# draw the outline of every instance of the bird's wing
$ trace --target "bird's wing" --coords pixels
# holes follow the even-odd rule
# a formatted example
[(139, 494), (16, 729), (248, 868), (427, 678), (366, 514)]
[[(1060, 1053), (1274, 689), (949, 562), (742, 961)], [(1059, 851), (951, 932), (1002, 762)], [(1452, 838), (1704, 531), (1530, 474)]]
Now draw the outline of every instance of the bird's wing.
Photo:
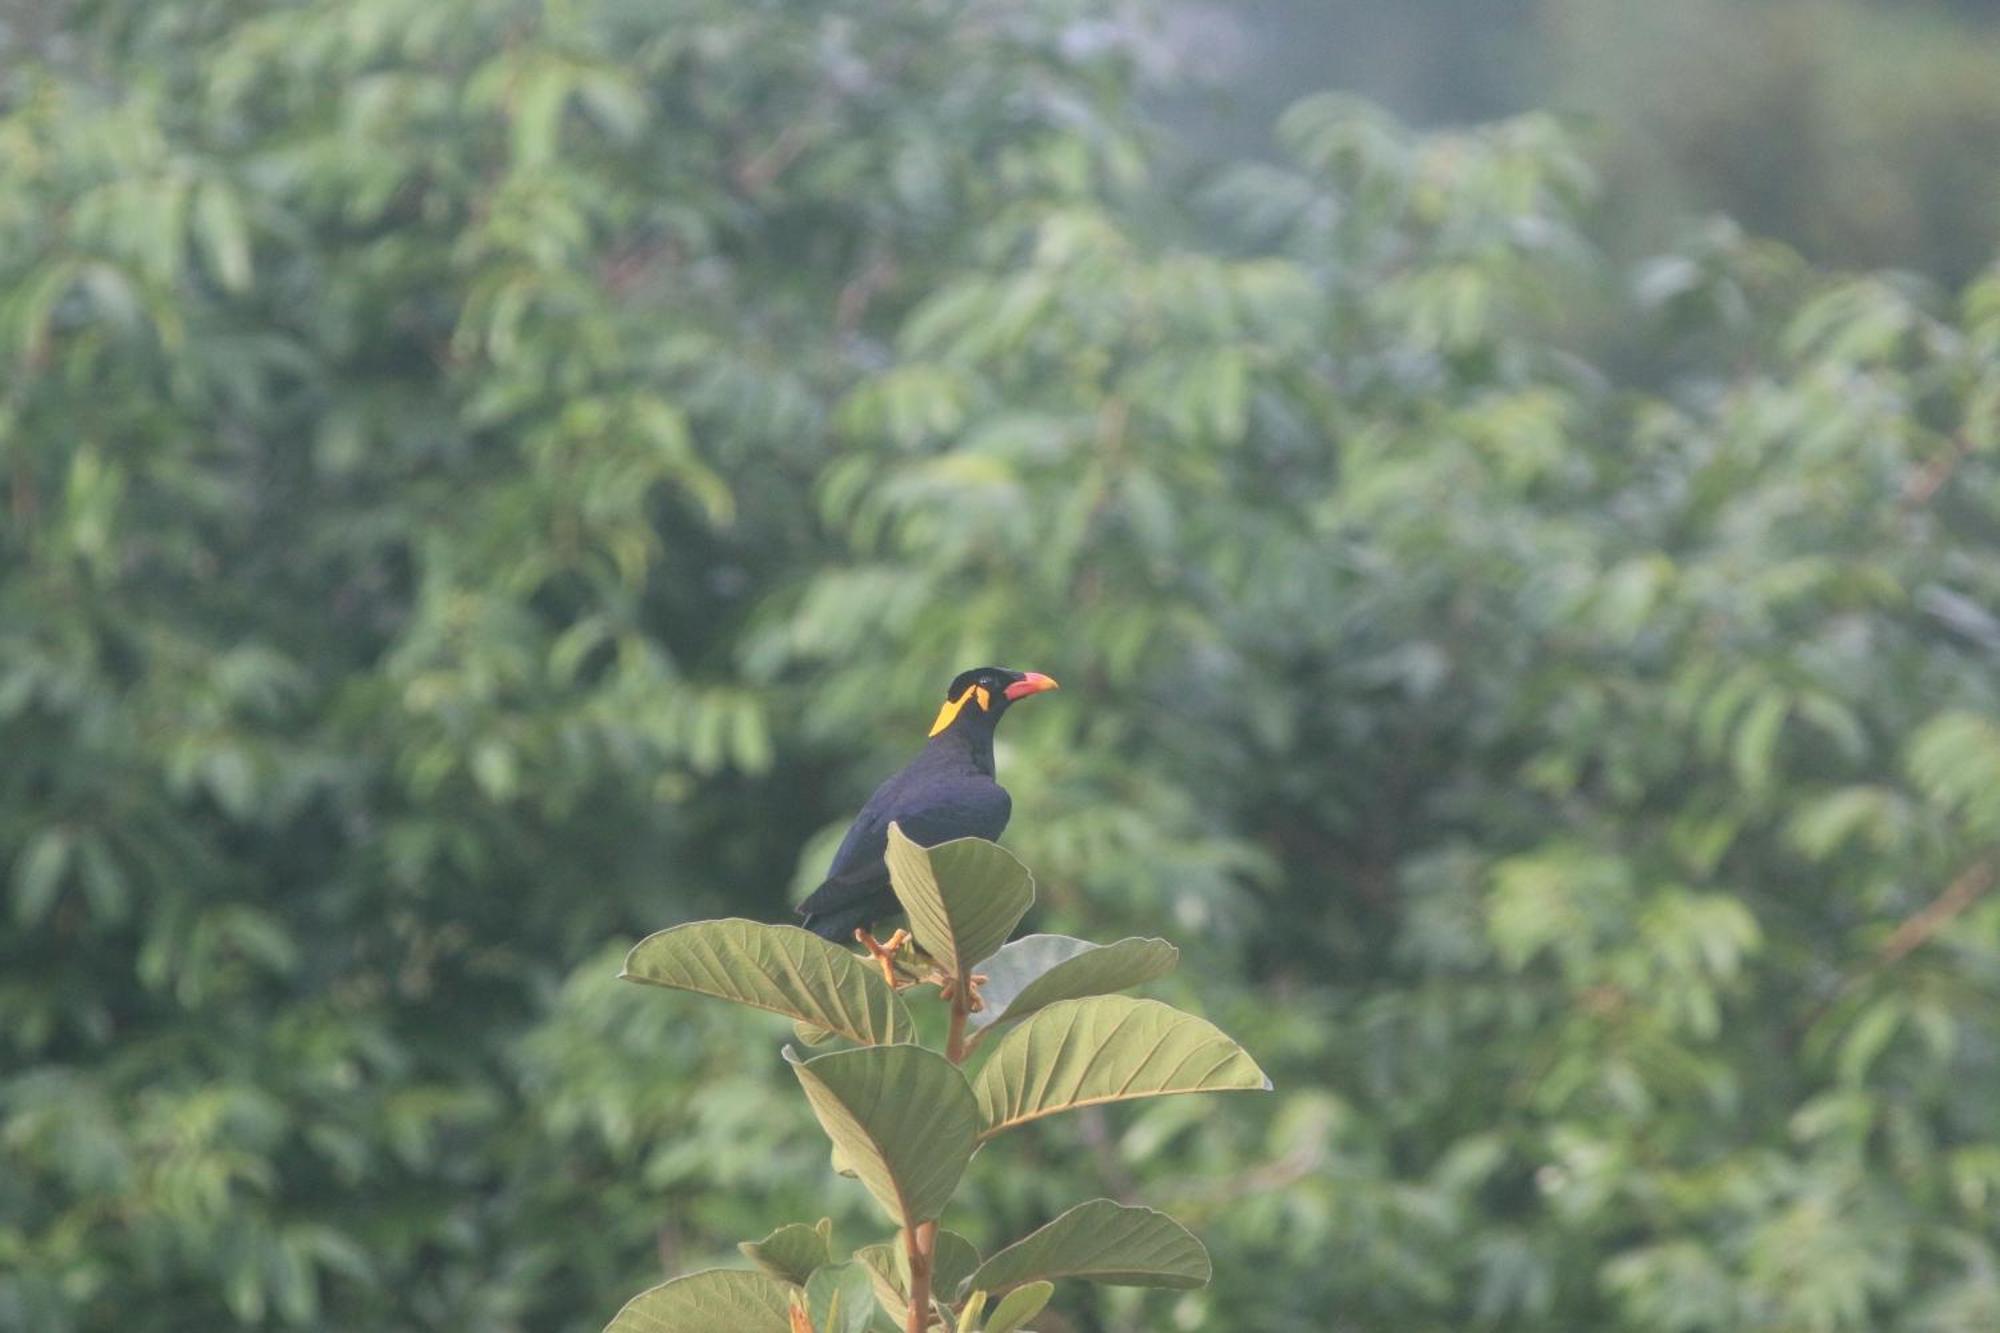
[(806, 917), (833, 915), (859, 905), (889, 884), (884, 863), (888, 818), (873, 809), (871, 804), (854, 821), (832, 859), (826, 877), (818, 888), (798, 905), (797, 912)]
[(824, 881), (796, 910), (805, 915), (832, 914), (856, 905), (888, 888), (889, 878), (884, 861), (889, 823), (896, 822), (908, 838), (926, 847), (964, 837), (995, 838), (1003, 831), (1011, 813), (1011, 798), (998, 784), (985, 783), (980, 789), (952, 793), (954, 799), (914, 810), (885, 806), (864, 808), (835, 853)]
[[(1004, 789), (989, 780), (939, 794), (942, 798), (922, 808), (898, 813), (894, 817), (907, 837), (925, 848), (968, 836), (994, 840), (1004, 830), (1011, 814), (1011, 799)], [(882, 842), (886, 849), (886, 820)]]

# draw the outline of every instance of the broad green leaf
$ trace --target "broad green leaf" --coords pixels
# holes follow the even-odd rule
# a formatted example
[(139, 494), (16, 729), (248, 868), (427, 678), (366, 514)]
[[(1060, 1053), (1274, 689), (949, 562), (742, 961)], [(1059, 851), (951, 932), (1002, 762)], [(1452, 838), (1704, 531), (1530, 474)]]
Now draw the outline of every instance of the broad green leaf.
[[(868, 1272), (882, 1308), (899, 1328), (906, 1321), (908, 1284), (907, 1259), (899, 1236), (896, 1240), (868, 1246), (856, 1251), (853, 1256)], [(933, 1260), (933, 1293), (940, 1298), (948, 1298), (966, 1276), (978, 1267), (980, 1260), (976, 1248), (962, 1236), (948, 1230), (939, 1230)]]
[(1105, 1198), (1081, 1204), (987, 1260), (963, 1285), (964, 1289), (1000, 1294), (1032, 1282), (1069, 1277), (1116, 1285), (1191, 1289), (1207, 1284), (1212, 1270), (1202, 1243), (1175, 1220), (1153, 1209), (1122, 1205)]
[(791, 1333), (789, 1311), (794, 1287), (763, 1272), (715, 1269), (688, 1275), (653, 1288), (632, 1299), (609, 1324), (604, 1333), (715, 1333), (726, 1328), (731, 1333)]
[(814, 1333), (866, 1333), (878, 1308), (869, 1272), (864, 1265), (851, 1261), (822, 1266), (811, 1274), (805, 1284), (805, 1298)]
[(1021, 1123), (1066, 1110), (1118, 1100), (1177, 1093), (1235, 1090), (1270, 1090), (1271, 1083), (1243, 1048), (1205, 1020), (1158, 1002), (1117, 995), (1059, 1002), (1038, 1012), (999, 1040), (975, 1079), (985, 1139)]
[(795, 1039), (805, 1046), (816, 1047), (833, 1040), (838, 1034), (828, 1029), (801, 1021), (796, 1021), (793, 1025)]
[(765, 1271), (784, 1280), (803, 1285), (814, 1270), (830, 1262), (830, 1251), (827, 1236), (817, 1227), (796, 1223), (782, 1226), (760, 1241), (739, 1243), (739, 1250)]
[(927, 850), (905, 836), (898, 824), (890, 824), (886, 859), (896, 896), (904, 908), (917, 944), (953, 977), (964, 977), (978, 963), (1000, 949), (1034, 900), (1033, 877), (1017, 859), (996, 844), (980, 839), (958, 839)]
[(911, 1040), (915, 1030), (907, 1009), (877, 972), (854, 955), (802, 929), (734, 919), (689, 923), (647, 937), (630, 951), (622, 975), (628, 979), (717, 997), (790, 1017), (868, 1046)]
[(1047, 1305), (1053, 1293), (1053, 1283), (1046, 1280), (1038, 1280), (1015, 1287), (1003, 1297), (983, 1326), (983, 1333), (1015, 1333)]
[(872, 1244), (856, 1250), (852, 1257), (867, 1273), (881, 1308), (899, 1328), (906, 1323), (908, 1306), (907, 1287), (901, 1271), (900, 1242)]
[(1118, 992), (1166, 974), (1176, 965), (1180, 950), (1163, 939), (1130, 937), (1102, 947), (1067, 935), (1035, 934), (1010, 942), (979, 966), (988, 978), (980, 991), (985, 1007), (969, 1017), (975, 1029), (1017, 1021), (1057, 1001)]
[(978, 1106), (962, 1073), (941, 1055), (914, 1045), (894, 1045), (831, 1053), (803, 1061), (788, 1047), (786, 1053), (820, 1123), (857, 1176), (899, 1225), (907, 1226), (936, 1218), (950, 1198), (977, 1144)]
[(977, 1269), (981, 1262), (981, 1257), (976, 1247), (962, 1235), (942, 1228), (938, 1233), (933, 1252), (933, 1290), (941, 1295), (948, 1295), (955, 1291), (964, 1278)]

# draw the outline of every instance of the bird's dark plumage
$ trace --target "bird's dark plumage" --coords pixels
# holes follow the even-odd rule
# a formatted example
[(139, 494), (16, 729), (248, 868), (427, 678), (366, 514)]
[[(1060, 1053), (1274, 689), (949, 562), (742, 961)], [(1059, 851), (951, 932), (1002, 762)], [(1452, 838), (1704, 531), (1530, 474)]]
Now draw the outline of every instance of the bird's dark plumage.
[(993, 736), (999, 719), (1014, 700), (1055, 687), (1055, 681), (1036, 673), (987, 666), (963, 673), (952, 682), (927, 745), (907, 766), (880, 785), (868, 800), (835, 853), (824, 881), (798, 908), (806, 928), (836, 943), (850, 941), (856, 932), (900, 911), (884, 861), (888, 826), (894, 821), (911, 840), (928, 847), (962, 837), (997, 838), (1007, 825), (1012, 800), (995, 779)]

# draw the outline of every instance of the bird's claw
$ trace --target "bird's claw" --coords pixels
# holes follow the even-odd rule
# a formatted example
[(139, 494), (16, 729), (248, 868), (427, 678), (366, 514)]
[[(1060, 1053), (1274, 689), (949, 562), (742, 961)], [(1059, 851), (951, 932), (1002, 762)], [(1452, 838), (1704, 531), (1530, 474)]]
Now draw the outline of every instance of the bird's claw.
[[(908, 975), (900, 969), (899, 960), (902, 950), (914, 940), (906, 929), (898, 929), (885, 941), (878, 941), (865, 927), (854, 930), (854, 938), (880, 966), (884, 977), (892, 989), (903, 990), (918, 983), (919, 978)], [(923, 979), (939, 986), (939, 999), (950, 1002), (957, 989), (956, 979), (933, 963), (930, 975)], [(989, 980), (988, 975), (974, 973), (967, 979), (967, 1012), (980, 1012), (985, 1006), (977, 988)]]
[[(980, 1012), (984, 1007), (984, 1002), (977, 988), (989, 980), (988, 975), (974, 973), (968, 978), (966, 1012)], [(940, 999), (950, 1002), (956, 990), (956, 980), (940, 971), (935, 979), (940, 988)]]
[(911, 936), (907, 930), (897, 929), (886, 942), (878, 942), (867, 928), (856, 928), (854, 937), (880, 965), (885, 981), (894, 989), (904, 989), (915, 982), (899, 973), (896, 963), (897, 957), (904, 946), (910, 942)]

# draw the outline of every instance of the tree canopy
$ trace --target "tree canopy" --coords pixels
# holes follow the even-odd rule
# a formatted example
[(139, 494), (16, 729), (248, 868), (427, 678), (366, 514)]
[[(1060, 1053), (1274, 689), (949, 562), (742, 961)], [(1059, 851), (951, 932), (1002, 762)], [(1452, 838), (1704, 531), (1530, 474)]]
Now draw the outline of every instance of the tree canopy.
[(868, 789), (918, 743), (945, 680), (992, 659), (1060, 676), (1061, 701), (1009, 723), (999, 762), (1041, 894), (1028, 930), (1178, 938), (1203, 1010), (1254, 1052), (1279, 1089), (1216, 1117), (1181, 1099), (1079, 1112), (1004, 1166), (974, 1157), (961, 1195), (1005, 1237), (1050, 1221), (1090, 1182), (1182, 1217), (1215, 1256), (1206, 1291), (1099, 1293), (1079, 1330), (1962, 1330), (2000, 1327), (2000, 562), (2000, 269), (1949, 292), (1912, 276), (1827, 273), (1724, 222), (1701, 223), (1636, 269), (1605, 257), (1598, 169), (1548, 117), (1421, 133), (1334, 94), (1297, 102), (1256, 159), (1190, 155), (1135, 94), (1143, 53), (1115, 5), (585, 0), (88, 0), (18, 27), (0, 81), (0, 498), (0, 1327), (163, 1333), (199, 1328), (589, 1330), (639, 1286), (724, 1258), (775, 1213), (873, 1225), (865, 1195), (825, 1196), (825, 1152), (783, 1061), (738, 1056), (753, 1015), (663, 1004), (614, 978), (638, 937), (701, 916), (786, 917)]

